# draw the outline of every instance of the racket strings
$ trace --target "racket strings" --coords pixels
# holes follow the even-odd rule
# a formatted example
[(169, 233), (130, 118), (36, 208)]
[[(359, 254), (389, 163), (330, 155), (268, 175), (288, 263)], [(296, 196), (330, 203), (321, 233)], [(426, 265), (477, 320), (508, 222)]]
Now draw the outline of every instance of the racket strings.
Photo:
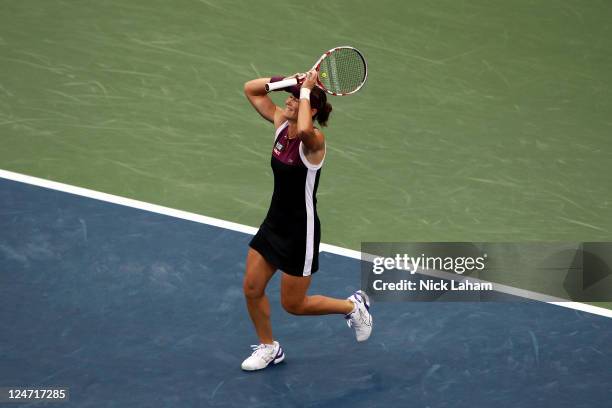
[(358, 51), (348, 48), (341, 48), (334, 51), (321, 62), (320, 73), (319, 77), (321, 82), (330, 92), (342, 94), (353, 92), (361, 86), (366, 76), (366, 67), (364, 59)]

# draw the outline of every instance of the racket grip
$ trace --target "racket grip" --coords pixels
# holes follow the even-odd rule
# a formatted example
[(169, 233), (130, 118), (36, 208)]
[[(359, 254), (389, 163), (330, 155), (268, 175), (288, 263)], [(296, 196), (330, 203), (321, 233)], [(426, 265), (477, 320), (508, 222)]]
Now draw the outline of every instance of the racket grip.
[(276, 82), (273, 82), (265, 84), (265, 88), (267, 92), (290, 87), (296, 85), (298, 82), (296, 78), (289, 78), (284, 80)]

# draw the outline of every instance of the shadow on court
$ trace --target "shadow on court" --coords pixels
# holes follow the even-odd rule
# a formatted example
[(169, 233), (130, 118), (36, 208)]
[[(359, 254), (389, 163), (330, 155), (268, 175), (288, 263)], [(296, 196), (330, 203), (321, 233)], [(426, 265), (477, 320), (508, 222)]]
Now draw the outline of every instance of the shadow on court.
[[(373, 305), (374, 333), (367, 343), (357, 344), (341, 316), (297, 317), (287, 315), (279, 305), (277, 276), (270, 286), (275, 335), (286, 350), (286, 363), (258, 373), (242, 373), (240, 364), (256, 341), (242, 299), (241, 282), (248, 239), (247, 235), (14, 182), (0, 180), (0, 386), (69, 386), (71, 401), (61, 406), (88, 407), (256, 407), (319, 406), (502, 407), (535, 406), (602, 407), (612, 397), (612, 320), (539, 303), (478, 304), (456, 303), (381, 303)], [(359, 261), (322, 253), (320, 270), (313, 279), (313, 292), (346, 298), (359, 284)]]

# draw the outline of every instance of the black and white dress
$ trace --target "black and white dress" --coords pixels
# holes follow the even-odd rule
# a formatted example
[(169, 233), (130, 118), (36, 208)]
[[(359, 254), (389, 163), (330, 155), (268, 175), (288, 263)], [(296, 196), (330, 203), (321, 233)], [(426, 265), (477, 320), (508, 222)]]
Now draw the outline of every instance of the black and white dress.
[(298, 138), (288, 139), (288, 122), (284, 122), (276, 131), (271, 161), (274, 178), (274, 190), (267, 216), (249, 245), (258, 252), (269, 262), (284, 272), (296, 276), (308, 276), (318, 270), (318, 260), (320, 237), (320, 223), (316, 209), (316, 194), (323, 160), (318, 166), (309, 163), (303, 152), (303, 144)]

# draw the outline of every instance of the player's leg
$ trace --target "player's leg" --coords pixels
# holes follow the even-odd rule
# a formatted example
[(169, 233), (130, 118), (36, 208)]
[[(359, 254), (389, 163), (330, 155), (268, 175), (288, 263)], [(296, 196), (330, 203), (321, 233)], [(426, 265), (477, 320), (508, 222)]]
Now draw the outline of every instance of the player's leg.
[(282, 362), (285, 358), (284, 353), (279, 343), (273, 339), (270, 317), (270, 305), (265, 290), (270, 279), (275, 272), (276, 268), (264, 259), (256, 250), (249, 248), (243, 285), (244, 293), (249, 314), (254, 325), (260, 344), (253, 347), (253, 351), (251, 355), (242, 362), (241, 369), (248, 371), (253, 371), (265, 368), (271, 364), (276, 364)]
[(346, 299), (339, 299), (318, 295), (308, 296), (307, 293), (311, 280), (311, 276), (294, 276), (283, 272), (281, 279), (281, 302), (284, 309), (288, 312), (295, 315), (312, 315), (341, 314), (346, 315), (352, 312), (354, 308), (354, 304), (350, 301)]
[(270, 317), (270, 307), (268, 298), (265, 292), (266, 287), (269, 281), (277, 269), (271, 264), (258, 252), (252, 248), (249, 248), (246, 263), (246, 269), (243, 282), (243, 289), (248, 311), (260, 342), (264, 344), (273, 344), (273, 338)]
[(355, 330), (356, 337), (359, 342), (364, 341), (368, 339), (371, 333), (372, 327), (372, 317), (369, 311), (369, 300), (366, 294), (361, 291), (357, 291), (346, 300), (333, 298), (319, 295), (308, 296), (307, 293), (311, 281), (311, 277), (293, 276), (283, 272), (281, 279), (281, 302), (285, 310), (296, 315), (313, 315), (336, 314), (343, 314), (347, 320), (349, 326)]

